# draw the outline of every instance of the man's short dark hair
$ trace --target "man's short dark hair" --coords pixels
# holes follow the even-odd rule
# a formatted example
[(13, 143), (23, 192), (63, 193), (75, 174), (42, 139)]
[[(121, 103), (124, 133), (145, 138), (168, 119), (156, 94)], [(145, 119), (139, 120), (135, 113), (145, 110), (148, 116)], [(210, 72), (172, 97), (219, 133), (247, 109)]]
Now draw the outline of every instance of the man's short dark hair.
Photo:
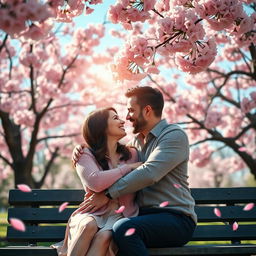
[(157, 88), (153, 88), (149, 86), (144, 86), (146, 87), (136, 87), (129, 89), (128, 90), (125, 95), (125, 96), (129, 98), (135, 96), (136, 96), (138, 106), (139, 104), (141, 108), (143, 108), (148, 105), (150, 105), (154, 112), (155, 116), (160, 117), (162, 114), (163, 107), (164, 105), (164, 101), (162, 93)]

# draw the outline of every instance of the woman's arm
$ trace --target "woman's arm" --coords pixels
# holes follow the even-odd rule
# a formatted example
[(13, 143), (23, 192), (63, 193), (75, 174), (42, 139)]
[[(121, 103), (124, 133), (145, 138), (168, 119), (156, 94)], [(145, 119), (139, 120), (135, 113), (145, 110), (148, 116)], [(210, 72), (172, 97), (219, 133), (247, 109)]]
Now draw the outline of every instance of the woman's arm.
[(95, 159), (94, 157), (89, 151), (85, 150), (85, 151), (80, 158), (76, 166), (76, 170), (78, 174), (83, 185), (96, 192), (100, 192), (104, 190), (110, 186), (120, 178), (127, 174), (129, 172), (134, 168), (136, 168), (135, 164), (125, 164), (119, 167), (113, 169), (107, 170), (102, 171), (97, 164)]

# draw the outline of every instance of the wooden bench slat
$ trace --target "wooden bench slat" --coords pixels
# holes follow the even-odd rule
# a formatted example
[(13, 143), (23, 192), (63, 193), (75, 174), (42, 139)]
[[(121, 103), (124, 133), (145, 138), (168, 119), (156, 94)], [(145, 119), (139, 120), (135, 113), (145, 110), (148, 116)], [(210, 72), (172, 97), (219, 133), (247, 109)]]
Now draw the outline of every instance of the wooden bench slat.
[(256, 225), (239, 225), (238, 229), (235, 231), (232, 230), (232, 225), (198, 225), (196, 229), (193, 236), (192, 240), (194, 241), (198, 240), (199, 241), (213, 241), (230, 240), (231, 238), (235, 240), (237, 239), (240, 240), (255, 240), (256, 238)]
[[(9, 218), (19, 218), (25, 222), (36, 223), (66, 223), (69, 217), (76, 208), (66, 208), (63, 212), (59, 213), (57, 208), (8, 208), (8, 214)], [(229, 206), (227, 207), (221, 206), (217, 208), (221, 211), (221, 217), (217, 217), (214, 213), (214, 206), (211, 207), (209, 206), (200, 207), (196, 206), (195, 210), (198, 216), (198, 222), (218, 222), (241, 221), (256, 221), (256, 207), (249, 211), (243, 211), (243, 206)]]
[[(256, 225), (240, 225), (237, 231), (233, 231), (231, 225), (201, 225), (196, 227), (193, 237), (191, 241), (227, 241), (231, 239), (252, 240), (256, 240)], [(16, 230), (11, 227), (8, 227), (7, 232), (7, 236), (9, 241), (21, 241), (19, 242), (28, 241), (41, 241), (39, 242), (48, 241), (59, 241), (63, 239), (65, 231), (65, 226), (26, 226), (26, 232), (21, 232)]]
[(67, 223), (68, 220), (70, 216), (76, 209), (77, 208), (67, 208), (63, 211), (59, 213), (58, 208), (9, 208), (8, 211), (8, 218), (17, 218), (21, 220), (26, 223), (34, 223), (32, 224), (41, 223)]
[(222, 255), (252, 255), (256, 253), (256, 246), (254, 245), (213, 245), (215, 246), (207, 245), (186, 245), (182, 247), (164, 248), (153, 248), (149, 249), (150, 255), (187, 255), (185, 256), (194, 255), (217, 255), (215, 254)]
[[(13, 189), (15, 190), (10, 190), (9, 197), (9, 205), (27, 205), (31, 204), (40, 205), (59, 205), (64, 202), (68, 202), (72, 205), (77, 205), (83, 200), (84, 194), (84, 190), (65, 189), (61, 189), (45, 190), (35, 189), (31, 192), (25, 193), (17, 189)], [(192, 195), (195, 199), (197, 204), (216, 204), (227, 203), (227, 200), (230, 204), (239, 203), (245, 203), (256, 202), (256, 187), (246, 187), (244, 188), (199, 188), (201, 189), (193, 188), (191, 190)]]
[[(201, 207), (199, 206), (195, 206), (195, 210), (198, 216), (199, 223), (200, 222), (214, 222), (222, 221), (226, 222), (233, 221), (256, 221), (256, 207), (255, 207), (249, 211), (245, 211), (243, 210), (244, 206), (205, 206)], [(216, 216), (214, 212), (215, 207), (219, 209), (221, 213), (221, 217)]]
[(70, 205), (76, 205), (80, 204), (83, 199), (85, 194), (84, 190), (64, 189), (43, 190), (39, 189), (33, 189), (32, 192), (23, 192), (17, 189), (14, 189), (9, 191), (9, 204), (12, 205), (28, 205), (32, 204), (37, 205), (59, 205), (63, 203), (64, 202), (69, 202)]
[[(164, 248), (149, 248), (150, 255), (158, 255), (156, 256), (164, 255), (168, 255), (172, 256), (183, 255), (189, 256), (190, 255), (212, 255), (216, 254), (227, 255), (242, 255), (256, 255), (256, 247), (253, 245), (213, 245), (215, 246), (201, 245), (197, 246), (191, 245), (187, 245), (182, 247)], [(10, 246), (6, 248), (0, 248), (0, 256), (17, 256), (22, 252), (23, 255), (30, 256), (57, 256), (57, 251), (49, 247), (41, 246)]]
[(256, 202), (256, 187), (238, 187), (236, 188), (192, 188), (191, 191), (192, 195), (196, 200), (196, 204), (212, 204), (216, 203), (217, 204), (223, 202), (225, 203), (227, 200), (230, 204), (239, 203), (245, 203)]
[(3, 256), (13, 256), (22, 255), (20, 254), (27, 256), (58, 256), (56, 250), (49, 247), (43, 246), (9, 246), (5, 248), (0, 248), (0, 255)]

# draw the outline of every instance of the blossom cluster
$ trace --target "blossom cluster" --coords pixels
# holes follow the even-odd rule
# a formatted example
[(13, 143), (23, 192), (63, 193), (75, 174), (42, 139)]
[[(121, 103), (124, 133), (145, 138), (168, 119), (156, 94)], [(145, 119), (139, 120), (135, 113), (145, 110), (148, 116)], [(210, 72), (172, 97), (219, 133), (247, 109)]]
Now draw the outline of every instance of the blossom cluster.
[[(144, 40), (147, 40), (147, 47), (154, 49), (154, 55), (152, 60), (146, 65), (151, 65), (152, 69), (149, 68), (145, 69), (145, 62), (140, 64), (136, 62), (136, 67), (139, 67), (140, 73), (137, 68), (135, 71), (129, 67), (135, 62), (130, 58), (131, 50), (126, 50), (134, 47), (135, 41), (121, 50), (114, 64), (113, 71), (119, 73), (114, 75), (118, 80), (141, 79), (146, 76), (141, 74), (145, 72), (149, 74), (157, 69), (155, 58), (159, 53), (165, 58), (174, 56), (177, 67), (181, 70), (187, 73), (194, 74), (204, 71), (213, 63), (217, 55), (217, 44), (222, 40), (229, 41), (228, 37), (222, 39), (216, 31), (224, 31), (236, 45), (244, 46), (255, 42), (256, 33), (255, 31), (256, 25), (255, 12), (249, 16), (244, 10), (242, 1), (236, 0), (229, 0), (225, 1), (219, 0), (184, 0), (168, 1), (164, 0), (160, 1), (140, 1), (118, 0), (116, 4), (112, 6), (109, 11), (109, 17), (112, 23), (120, 23), (125, 29), (132, 30), (133, 34), (136, 22), (148, 22), (147, 30), (144, 33)], [(145, 7), (148, 2), (151, 4)], [(231, 54), (232, 49), (228, 50)]]
[(102, 3), (102, 0), (49, 0), (42, 1), (34, 0), (29, 0), (25, 1), (21, 0), (0, 0), (0, 29), (1, 29), (15, 38), (22, 38), (35, 40), (39, 40), (48, 36), (52, 30), (54, 21), (61, 22), (72, 22), (74, 17), (81, 15), (85, 11), (86, 15), (90, 13), (94, 10), (88, 6), (99, 4)]
[(48, 23), (45, 24), (48, 18), (53, 17), (54, 14), (52, 9), (49, 5), (41, 4), (39, 1), (35, 0), (24, 1), (20, 0), (0, 0), (0, 28), (13, 37), (16, 37), (24, 35), (27, 36), (32, 33), (33, 35), (37, 29), (36, 33), (40, 32), (37, 30), (48, 29), (47, 25)]

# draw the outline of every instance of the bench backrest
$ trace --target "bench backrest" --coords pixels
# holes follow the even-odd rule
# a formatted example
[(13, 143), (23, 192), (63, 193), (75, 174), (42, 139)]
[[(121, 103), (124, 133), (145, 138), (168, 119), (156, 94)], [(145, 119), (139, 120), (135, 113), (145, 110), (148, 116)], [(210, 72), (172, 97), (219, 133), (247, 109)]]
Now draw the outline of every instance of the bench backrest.
[[(234, 243), (238, 243), (242, 240), (256, 240), (256, 207), (248, 211), (243, 210), (244, 206), (249, 203), (254, 203), (256, 206), (256, 188), (252, 187), (244, 188), (195, 188), (191, 189), (192, 194), (196, 202), (196, 212), (198, 216), (198, 225), (192, 239), (194, 241), (228, 241)], [(26, 242), (29, 244), (35, 244), (40, 241), (48, 242), (59, 241), (63, 239), (65, 230), (65, 224), (72, 213), (83, 199), (84, 195), (84, 190), (69, 190), (65, 189), (51, 190), (33, 190), (27, 193), (15, 189), (9, 191), (9, 202), (11, 206), (8, 211), (8, 219), (13, 218), (17, 218), (23, 221), (27, 227), (25, 232), (18, 231), (9, 226), (7, 232), (7, 239), (11, 242)], [(68, 202), (70, 207), (59, 213), (58, 208), (63, 202)], [(221, 213), (221, 217), (216, 216), (214, 212), (215, 207), (219, 209)], [(233, 231), (232, 225), (236, 221), (239, 225), (237, 230)]]

